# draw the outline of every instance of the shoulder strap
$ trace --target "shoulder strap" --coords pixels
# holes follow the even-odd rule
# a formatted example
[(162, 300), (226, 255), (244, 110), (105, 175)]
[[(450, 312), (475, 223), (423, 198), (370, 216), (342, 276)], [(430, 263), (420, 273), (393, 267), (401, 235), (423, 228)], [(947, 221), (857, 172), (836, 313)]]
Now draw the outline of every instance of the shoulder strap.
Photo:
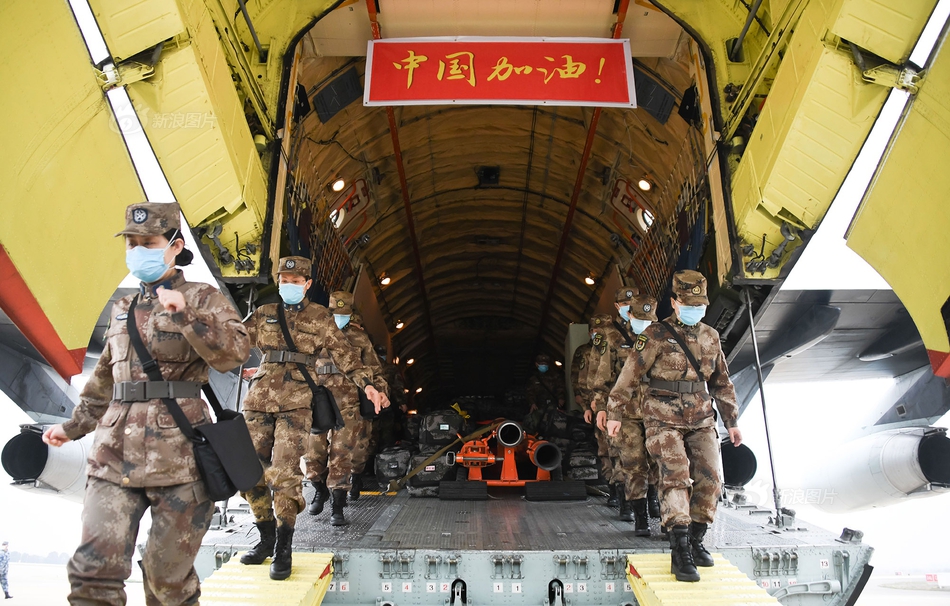
[(635, 344), (633, 339), (630, 336), (626, 326), (621, 323), (615, 318), (613, 322), (615, 326), (623, 337), (628, 347), (633, 348)]
[[(297, 353), (298, 351), (294, 343), (288, 327), (283, 306), (279, 301), (277, 304), (277, 312), (279, 324), (287, 346), (290, 351)], [(319, 389), (312, 377), (309, 370), (305, 364), (299, 362), (295, 364), (301, 373), (311, 391), (313, 398), (316, 398)], [(334, 398), (330, 398), (336, 422), (336, 429), (341, 429), (344, 425), (342, 414)]]
[[(135, 311), (138, 300), (137, 294), (131, 304), (127, 314), (127, 328), (132, 346), (143, 365), (143, 369), (151, 381), (165, 381), (158, 364), (150, 354), (144, 343), (135, 320)], [(162, 398), (163, 402), (184, 435), (191, 440), (198, 441), (203, 439), (195, 433), (191, 424), (176, 401), (170, 398)], [(220, 410), (220, 403), (215, 410), (217, 415)], [(216, 397), (213, 403), (217, 403)]]
[(688, 360), (693, 367), (701, 381), (705, 380), (701, 371), (699, 363), (680, 335), (664, 320), (659, 322), (674, 338), (683, 350)]
[(292, 337), (289, 331), (282, 303), (277, 303), (277, 312), (279, 324), (288, 350), (292, 352), (298, 352)]

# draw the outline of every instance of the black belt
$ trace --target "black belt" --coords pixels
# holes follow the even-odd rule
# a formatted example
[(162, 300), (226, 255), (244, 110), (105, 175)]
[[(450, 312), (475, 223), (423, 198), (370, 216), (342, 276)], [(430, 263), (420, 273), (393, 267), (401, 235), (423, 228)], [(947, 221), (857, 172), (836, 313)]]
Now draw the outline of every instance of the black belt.
[(681, 381), (665, 381), (651, 378), (649, 382), (650, 388), (681, 393), (698, 393), (707, 391), (705, 382)]
[(284, 350), (268, 350), (265, 353), (263, 362), (268, 363), (298, 363), (307, 365), (311, 365), (316, 360), (315, 356), (296, 352), (292, 352)]
[(187, 381), (130, 381), (115, 383), (113, 387), (113, 399), (125, 402), (136, 402), (167, 398), (173, 399), (194, 398), (199, 398), (201, 394), (202, 383)]

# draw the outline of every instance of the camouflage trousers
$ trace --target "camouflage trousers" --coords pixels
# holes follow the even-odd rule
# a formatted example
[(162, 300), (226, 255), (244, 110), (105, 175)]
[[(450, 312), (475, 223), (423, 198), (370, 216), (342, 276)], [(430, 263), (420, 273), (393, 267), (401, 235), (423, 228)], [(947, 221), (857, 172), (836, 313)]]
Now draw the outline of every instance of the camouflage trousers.
[(3, 591), (5, 595), (10, 593), (9, 592), (7, 574), (7, 572), (2, 572), (0, 575), (0, 587)]
[(340, 489), (350, 490), (351, 486), (353, 465), (352, 458), (362, 425), (358, 406), (340, 407), (345, 426), (340, 430), (333, 430), (320, 434), (310, 435), (308, 448), (304, 460), (307, 478), (312, 481), (325, 481), (329, 490)]
[(618, 482), (622, 480), (619, 473), (619, 453), (615, 445), (616, 439), (609, 437), (606, 433), (595, 427), (595, 438), (598, 446), (597, 455), (600, 462), (600, 467), (605, 480), (609, 483)]
[(254, 411), (245, 411), (244, 416), (257, 453), (264, 469), (264, 474), (258, 485), (241, 495), (248, 501), (257, 522), (270, 521), (276, 517), (279, 524), (294, 527), (297, 515), (306, 505), (302, 490), (303, 476), (299, 462), (305, 451), (306, 439), (309, 434), (312, 421), (312, 413), (310, 408), (300, 408), (284, 412), (270, 413)]
[(150, 510), (151, 527), (141, 563), (146, 604), (153, 606), (165, 604), (197, 604), (200, 595), (199, 580), (193, 565), (202, 540), (210, 525), (215, 504), (208, 498), (202, 481), (165, 487), (125, 488), (100, 478), (88, 477), (82, 515), (83, 530), (81, 543), (67, 565), (67, 573), (72, 588), (67, 601), (74, 605), (125, 605), (127, 598), (123, 582), (130, 576), (132, 559), (140, 521), (146, 510)]
[(661, 521), (668, 528), (678, 525), (687, 525), (691, 522), (713, 523), (721, 487), (719, 472), (720, 454), (718, 435), (715, 426), (693, 429), (682, 427), (646, 427), (646, 448), (657, 463), (659, 471), (658, 491), (661, 504)]
[(359, 422), (360, 426), (357, 432), (356, 442), (352, 454), (352, 474), (359, 475), (363, 473), (369, 459), (375, 451), (379, 438), (379, 423), (374, 419), (364, 419), (360, 418)]
[(646, 450), (646, 436), (642, 419), (629, 417), (623, 417), (619, 434), (613, 440), (617, 448), (619, 459), (616, 469), (616, 481), (625, 484), (625, 499), (630, 500), (646, 498), (648, 485), (658, 483), (658, 470), (655, 461)]

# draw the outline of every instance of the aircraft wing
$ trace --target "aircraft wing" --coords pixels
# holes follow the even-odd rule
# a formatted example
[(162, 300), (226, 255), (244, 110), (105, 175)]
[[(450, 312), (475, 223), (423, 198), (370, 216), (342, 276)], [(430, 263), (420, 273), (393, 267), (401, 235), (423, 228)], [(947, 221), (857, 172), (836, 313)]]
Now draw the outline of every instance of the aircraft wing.
[[(756, 329), (762, 366), (766, 376), (774, 382), (800, 382), (901, 377), (906, 386), (877, 424), (876, 428), (894, 423), (918, 425), (928, 425), (950, 409), (945, 381), (930, 370), (927, 351), (911, 316), (893, 291), (883, 290), (779, 290), (766, 307), (764, 304), (756, 320)], [(751, 332), (747, 329), (737, 338), (727, 332), (723, 340), (736, 342), (727, 358), (742, 410), (758, 392)]]

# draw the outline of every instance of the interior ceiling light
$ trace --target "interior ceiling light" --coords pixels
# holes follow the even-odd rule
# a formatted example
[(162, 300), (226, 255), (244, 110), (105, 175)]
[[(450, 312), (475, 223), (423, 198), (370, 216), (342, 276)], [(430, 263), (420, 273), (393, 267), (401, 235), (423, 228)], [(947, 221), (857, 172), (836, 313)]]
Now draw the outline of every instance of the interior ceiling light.
[(652, 184), (649, 180), (645, 178), (641, 178), (638, 182), (638, 187), (643, 191), (648, 191), (652, 189)]
[(422, 387), (418, 387), (415, 392), (417, 394), (422, 392), (423, 390), (423, 388)]
[(412, 358), (411, 358), (407, 360), (407, 366), (411, 366), (413, 365), (415, 360)]
[(404, 322), (398, 319), (395, 325), (396, 330), (399, 330), (403, 328), (404, 324)]
[(391, 277), (385, 272), (384, 271), (381, 275), (380, 273), (379, 281), (382, 286), (386, 286), (389, 285), (391, 281)]
[(340, 192), (344, 189), (346, 184), (344, 179), (340, 178), (333, 182), (331, 187), (334, 192)]
[(556, 360), (555, 363), (557, 367), (562, 367), (562, 362), (558, 360)]
[(584, 279), (585, 283), (592, 286), (597, 282), (593, 273), (589, 273)]
[(400, 360), (400, 359), (397, 355), (394, 359), (394, 364), (398, 365)]

